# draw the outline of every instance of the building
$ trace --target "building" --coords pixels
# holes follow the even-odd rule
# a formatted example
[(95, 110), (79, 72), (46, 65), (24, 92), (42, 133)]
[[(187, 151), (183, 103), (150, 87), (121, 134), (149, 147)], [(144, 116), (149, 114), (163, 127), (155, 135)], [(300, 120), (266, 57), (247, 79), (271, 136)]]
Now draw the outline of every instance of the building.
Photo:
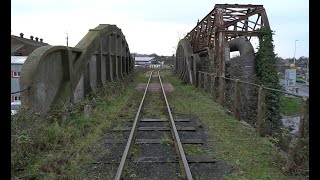
[(136, 58), (135, 56), (135, 65), (139, 65), (137, 66), (142, 65), (146, 65), (151, 64), (151, 61), (155, 58), (153, 57), (148, 57), (150, 56), (142, 57), (137, 56)]
[[(15, 92), (20, 91), (19, 81), (20, 75), (21, 70), (24, 63), (28, 56), (11, 56), (11, 93)], [(15, 102), (20, 101), (20, 93), (14, 93), (16, 94), (11, 94), (11, 102)]]
[(24, 38), (24, 34), (20, 32), (20, 36), (17, 36), (11, 35), (11, 55), (14, 56), (27, 56), (39, 47), (49, 45), (49, 44), (43, 42), (43, 39), (41, 38), (30, 36), (30, 39)]
[(20, 36), (17, 36), (11, 35), (11, 94), (11, 107), (11, 115), (13, 115), (17, 113), (21, 104), (21, 100), (19, 90), (20, 92), (20, 87), (19, 83), (20, 73), (23, 65), (28, 56), (36, 49), (38, 48), (38, 47), (50, 45), (48, 44), (43, 42), (43, 39), (41, 38), (30, 36), (30, 39), (24, 38), (24, 34), (20, 32)]

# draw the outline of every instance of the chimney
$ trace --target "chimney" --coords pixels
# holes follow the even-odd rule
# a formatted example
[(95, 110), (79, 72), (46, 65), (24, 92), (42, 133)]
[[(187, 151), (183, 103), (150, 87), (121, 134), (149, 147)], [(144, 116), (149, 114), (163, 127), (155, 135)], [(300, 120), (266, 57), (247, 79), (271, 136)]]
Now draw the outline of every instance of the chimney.
[(38, 43), (38, 39), (40, 38), (36, 37), (35, 39)]
[(33, 36), (30, 36), (30, 39), (33, 40)]
[(22, 39), (24, 34), (22, 32), (21, 34), (20, 32), (20, 36)]
[(43, 41), (42, 37), (40, 40), (41, 44)]

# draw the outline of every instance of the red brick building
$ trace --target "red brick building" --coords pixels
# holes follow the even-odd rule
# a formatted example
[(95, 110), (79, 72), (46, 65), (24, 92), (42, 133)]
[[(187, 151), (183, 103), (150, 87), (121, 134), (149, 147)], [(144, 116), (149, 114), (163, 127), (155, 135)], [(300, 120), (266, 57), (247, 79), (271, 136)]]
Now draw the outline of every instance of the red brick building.
[(11, 55), (14, 56), (27, 56), (31, 53), (37, 48), (43, 46), (50, 45), (46, 43), (44, 43), (42, 38), (40, 39), (37, 37), (30, 36), (30, 39), (24, 38), (24, 34), (22, 33), (20, 33), (20, 37), (12, 35), (11, 36)]

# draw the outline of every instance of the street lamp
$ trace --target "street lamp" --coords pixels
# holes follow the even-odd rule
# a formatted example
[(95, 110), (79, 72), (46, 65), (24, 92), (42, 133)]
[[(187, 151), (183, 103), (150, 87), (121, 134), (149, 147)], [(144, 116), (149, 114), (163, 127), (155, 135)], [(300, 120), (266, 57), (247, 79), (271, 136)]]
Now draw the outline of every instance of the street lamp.
[(296, 42), (300, 40), (295, 40), (295, 44), (294, 57), (294, 67), (295, 65), (295, 60), (296, 48)]

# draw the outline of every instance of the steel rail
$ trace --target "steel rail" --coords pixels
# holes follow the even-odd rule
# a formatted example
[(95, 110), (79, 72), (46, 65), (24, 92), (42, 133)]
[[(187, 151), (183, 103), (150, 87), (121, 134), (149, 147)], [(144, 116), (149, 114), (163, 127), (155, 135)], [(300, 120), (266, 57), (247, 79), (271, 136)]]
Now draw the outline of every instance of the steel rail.
[(115, 180), (120, 180), (122, 175), (123, 175), (123, 170), (125, 166), (130, 149), (131, 148), (134, 137), (137, 127), (138, 120), (143, 103), (145, 99), (146, 94), (149, 86), (150, 81), (152, 77), (152, 75), (154, 71), (151, 71), (151, 73), (143, 95), (139, 108), (135, 117), (135, 119), (133, 123), (127, 143), (123, 154), (118, 168), (117, 171), (116, 175)]
[[(179, 160), (180, 167), (181, 167), (183, 167), (183, 170), (185, 171), (182, 172), (185, 177), (189, 180), (193, 180), (189, 166), (183, 149), (182, 144), (179, 137), (177, 129), (174, 122), (173, 118), (168, 101), (165, 93), (160, 75), (160, 73), (158, 70), (158, 75), (164, 98), (166, 103), (167, 108), (170, 118), (170, 122), (171, 128), (173, 135), (175, 141), (176, 141), (175, 145), (176, 147), (177, 153), (180, 159)], [(182, 164), (183, 165), (181, 166), (181, 162)], [(180, 161), (182, 160), (182, 162)]]

